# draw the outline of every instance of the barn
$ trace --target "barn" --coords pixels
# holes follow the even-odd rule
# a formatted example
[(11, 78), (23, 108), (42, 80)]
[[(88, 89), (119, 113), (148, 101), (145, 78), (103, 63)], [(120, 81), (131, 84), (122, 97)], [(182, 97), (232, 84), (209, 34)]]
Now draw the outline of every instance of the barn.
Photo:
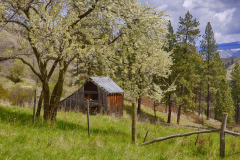
[(98, 114), (100, 113), (109, 115), (122, 116), (123, 114), (123, 110), (124, 90), (115, 83), (111, 78), (107, 77), (90, 77), (84, 84), (83, 86), (76, 91), (71, 95), (61, 101), (60, 100), (59, 109), (63, 109), (66, 111), (72, 110), (73, 111), (86, 113), (87, 110), (86, 99), (89, 99), (90, 113), (91, 114)]

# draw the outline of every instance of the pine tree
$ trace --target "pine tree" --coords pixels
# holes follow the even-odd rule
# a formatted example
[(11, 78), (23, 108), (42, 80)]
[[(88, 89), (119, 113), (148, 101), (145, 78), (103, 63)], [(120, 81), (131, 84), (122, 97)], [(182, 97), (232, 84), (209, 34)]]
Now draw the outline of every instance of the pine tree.
[[(172, 28), (171, 22), (169, 19), (168, 28), (168, 33), (167, 35), (168, 43), (164, 49), (168, 52), (172, 52), (172, 56), (174, 56), (175, 52), (176, 39), (176, 35), (174, 33), (173, 26)], [(175, 91), (170, 91), (165, 94), (166, 104), (166, 106), (167, 104), (169, 109), (168, 112), (168, 116), (167, 123), (171, 123), (171, 117), (172, 105), (171, 101), (172, 97), (172, 95), (174, 92)], [(174, 77), (175, 78), (173, 74), (172, 74), (166, 79), (167, 85), (167, 86), (171, 86), (173, 82)]]
[(231, 91), (227, 81), (224, 79), (223, 78), (220, 82), (220, 87), (217, 92), (217, 96), (216, 105), (214, 109), (215, 113), (215, 119), (220, 120), (222, 119), (222, 114), (224, 113), (228, 113), (228, 123), (232, 123), (234, 120), (234, 106), (233, 101), (231, 95)]
[(200, 37), (199, 36), (200, 31), (197, 27), (201, 24), (195, 19), (197, 18), (193, 19), (193, 17), (190, 13), (189, 10), (185, 15), (185, 17), (184, 18), (180, 17), (179, 20), (179, 25), (180, 23), (177, 33), (179, 39), (180, 37), (180, 41), (185, 42), (183, 43), (188, 43), (188, 45), (193, 45), (195, 42), (196, 38)]
[(206, 97), (207, 105), (207, 119), (211, 118), (210, 117), (210, 94), (211, 80), (213, 77), (212, 73), (211, 72), (212, 67), (215, 67), (213, 66), (212, 65), (212, 60), (214, 55), (216, 54), (218, 45), (217, 45), (216, 41), (214, 37), (214, 35), (210, 22), (208, 22), (205, 31), (205, 35), (204, 33), (203, 38), (200, 45), (201, 51), (199, 52), (203, 55), (203, 59), (204, 57), (206, 63), (205, 68), (205, 72), (207, 83), (207, 99)]
[(236, 63), (233, 70), (231, 74), (232, 76), (232, 80), (231, 84), (232, 90), (232, 95), (235, 107), (235, 118), (237, 125), (239, 122), (239, 111), (240, 95), (240, 68), (238, 62), (236, 62)]
[(191, 109), (195, 106), (194, 103), (194, 99), (195, 95), (193, 91), (197, 82), (195, 80), (196, 77), (195, 62), (198, 61), (199, 57), (196, 51), (195, 42), (195, 41), (199, 36), (200, 31), (197, 27), (199, 26), (199, 22), (195, 19), (194, 20), (192, 15), (188, 11), (185, 15), (185, 17), (184, 18), (180, 17), (179, 20), (179, 24), (180, 24), (177, 32), (177, 36), (179, 41), (179, 45), (177, 47), (175, 56), (173, 58), (175, 62), (173, 72), (178, 77), (176, 81), (177, 88), (176, 89), (177, 96), (176, 100), (179, 105), (177, 118), (177, 122), (179, 125), (180, 119), (182, 106), (185, 109)]

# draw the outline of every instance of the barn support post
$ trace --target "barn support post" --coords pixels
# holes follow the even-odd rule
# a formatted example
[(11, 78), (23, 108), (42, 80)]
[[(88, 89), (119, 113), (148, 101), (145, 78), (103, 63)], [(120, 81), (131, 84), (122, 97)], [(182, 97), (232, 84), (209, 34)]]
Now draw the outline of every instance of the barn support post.
[(34, 125), (35, 119), (35, 115), (36, 101), (36, 89), (34, 92), (34, 100), (33, 113), (33, 118), (32, 122)]
[(88, 135), (90, 138), (90, 130), (89, 117), (89, 99), (87, 99), (87, 116), (88, 130)]
[(132, 108), (133, 110), (132, 115), (132, 142), (135, 146), (136, 145), (137, 135), (136, 129), (137, 117), (137, 107), (134, 102), (133, 104), (132, 102)]
[(221, 128), (220, 137), (220, 157), (223, 158), (225, 157), (225, 133), (227, 118), (228, 114), (224, 113), (223, 115)]
[(65, 98), (64, 103), (65, 113), (67, 110), (67, 98), (66, 100)]

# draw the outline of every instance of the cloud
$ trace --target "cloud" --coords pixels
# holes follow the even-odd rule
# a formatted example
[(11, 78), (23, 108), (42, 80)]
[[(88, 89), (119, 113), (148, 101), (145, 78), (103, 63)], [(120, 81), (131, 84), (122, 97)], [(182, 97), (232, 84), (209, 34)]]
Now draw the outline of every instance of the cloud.
[(219, 17), (218, 18), (221, 23), (227, 23), (231, 21), (232, 20), (233, 12), (234, 12), (236, 8), (231, 8), (233, 9), (229, 9), (219, 13), (217, 13), (213, 16)]
[(185, 0), (183, 4), (183, 7), (192, 9), (192, 8), (196, 7), (196, 3), (195, 5), (192, 0)]
[(217, 41), (219, 44), (224, 43), (234, 42), (239, 41), (239, 34), (224, 35), (224, 34), (217, 32), (215, 32), (214, 35), (215, 35), (215, 39), (219, 40)]
[(157, 9), (159, 11), (166, 10), (168, 5), (166, 4), (164, 5), (158, 6)]
[(149, 6), (158, 6), (157, 11), (166, 10), (166, 14), (168, 14), (172, 17), (167, 18), (171, 20), (175, 33), (178, 28), (179, 16), (184, 17), (186, 12), (189, 11), (193, 16), (193, 18), (196, 18), (200, 23), (199, 29), (201, 30), (201, 34), (204, 34), (205, 28), (208, 22), (210, 22), (215, 33), (215, 36), (217, 43), (224, 43), (236, 41), (240, 41), (240, 21), (239, 17), (240, 13), (240, 0), (166, 0), (137, 0), (144, 5), (147, 1), (149, 4)]

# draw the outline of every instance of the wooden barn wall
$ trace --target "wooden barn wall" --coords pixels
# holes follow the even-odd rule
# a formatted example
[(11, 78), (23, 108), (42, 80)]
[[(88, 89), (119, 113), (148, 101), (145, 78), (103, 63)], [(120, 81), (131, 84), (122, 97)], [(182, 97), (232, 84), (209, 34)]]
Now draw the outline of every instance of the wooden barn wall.
[(64, 109), (65, 111), (74, 110), (76, 112), (80, 111), (82, 112), (86, 111), (84, 109), (84, 87), (81, 87), (81, 88), (70, 96), (60, 102), (59, 107), (59, 109)]
[(84, 86), (82, 86), (78, 91), (78, 96), (79, 110), (84, 113), (85, 113), (84, 99), (85, 98), (84, 95)]
[[(99, 87), (97, 87), (98, 98), (97, 102), (98, 104), (97, 105), (99, 108), (99, 112), (104, 114), (108, 114), (109, 115), (114, 114), (117, 116), (123, 116), (123, 98), (124, 98), (123, 94), (116, 93), (112, 94), (109, 94), (103, 90)], [(81, 112), (85, 113), (86, 111), (86, 102), (84, 101), (85, 99), (85, 91), (84, 86), (83, 86), (70, 96), (60, 102), (59, 107), (59, 109), (63, 109), (66, 111), (72, 110), (76, 112)], [(92, 104), (94, 106), (96, 106), (96, 104), (94, 101), (95, 104)], [(90, 101), (90, 106), (91, 106), (91, 102)]]
[(106, 104), (107, 100), (106, 97), (107, 95), (105, 91), (103, 91), (99, 86), (98, 88), (98, 94), (99, 98), (100, 110), (102, 113), (107, 113), (107, 102)]
[(123, 116), (123, 95), (121, 94), (115, 93), (117, 94), (108, 94), (107, 97), (107, 113), (108, 115), (115, 114), (117, 116)]

